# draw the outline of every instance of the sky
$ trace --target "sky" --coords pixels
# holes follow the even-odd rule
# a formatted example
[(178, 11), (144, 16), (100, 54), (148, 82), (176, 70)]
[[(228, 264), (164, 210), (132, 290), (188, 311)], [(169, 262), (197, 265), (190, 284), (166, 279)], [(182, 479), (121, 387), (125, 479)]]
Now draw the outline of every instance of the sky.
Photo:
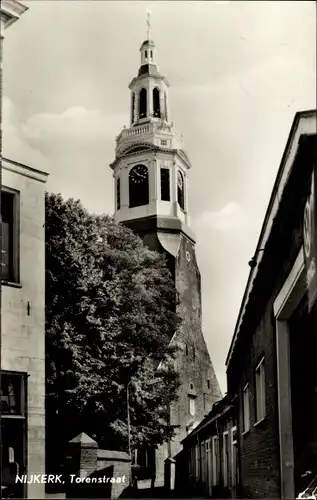
[(196, 250), (202, 277), (203, 331), (222, 391), (226, 391), (225, 362), (249, 272), (248, 262), (253, 255), (273, 185), (294, 116), (297, 111), (316, 108), (316, 9), (314, 1), (254, 1), (212, 2), (158, 1), (152, 2), (85, 0), (32, 0), (25, 2), (29, 9), (5, 34), (4, 55), (3, 156), (50, 173), (46, 190), (81, 199), (86, 208), (95, 213), (114, 213), (112, 170), (108, 167), (114, 158), (115, 139), (125, 125), (129, 127), (130, 82), (140, 67), (139, 49), (146, 36), (146, 11), (151, 10), (152, 35), (156, 44), (159, 70), (170, 82), (169, 98), (172, 119), (185, 140), (185, 148), (192, 162), (189, 181), (189, 208), (192, 228), (197, 236)]

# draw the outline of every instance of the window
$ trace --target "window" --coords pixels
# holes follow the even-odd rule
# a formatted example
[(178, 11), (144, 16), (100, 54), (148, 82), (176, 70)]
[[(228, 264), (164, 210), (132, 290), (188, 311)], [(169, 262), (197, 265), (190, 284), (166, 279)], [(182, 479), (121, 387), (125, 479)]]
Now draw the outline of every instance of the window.
[(159, 118), (160, 118), (161, 114), (160, 109), (160, 93), (158, 88), (154, 88), (153, 91), (153, 116)]
[(137, 165), (131, 169), (129, 173), (129, 208), (146, 205), (149, 203), (149, 189), (148, 170), (145, 165)]
[(223, 433), (223, 478), (224, 486), (226, 487), (228, 486), (229, 472), (229, 438), (228, 431), (227, 431)]
[(153, 52), (151, 49), (150, 53), (150, 57), (152, 60), (153, 56)]
[(120, 178), (118, 178), (117, 181), (117, 210), (119, 210), (121, 205), (121, 199), (120, 201), (121, 196), (119, 195), (121, 195), (120, 190)]
[(231, 479), (231, 483), (233, 488), (236, 487), (238, 478), (238, 470), (237, 449), (237, 430), (234, 426), (231, 430)]
[(142, 88), (140, 92), (139, 101), (139, 118), (143, 118), (147, 116), (147, 90), (144, 88)]
[(170, 201), (170, 173), (168, 168), (161, 168), (160, 172), (161, 178), (161, 200), (164, 201)]
[(208, 378), (207, 383), (207, 388), (210, 389), (210, 381)]
[(151, 478), (155, 470), (155, 464), (156, 458), (155, 453), (155, 449), (153, 448), (142, 447), (142, 448), (137, 449), (136, 456), (136, 464), (143, 469), (141, 473), (142, 477), (140, 478), (144, 479), (148, 479)]
[(195, 359), (196, 358), (195, 347), (193, 347), (193, 359)]
[(3, 190), (1, 194), (2, 233), (1, 266), (1, 278), (6, 281), (13, 282), (17, 282), (19, 277), (18, 276), (18, 200), (18, 193), (10, 190)]
[(214, 486), (218, 485), (219, 479), (219, 441), (218, 436), (213, 436), (212, 439), (212, 482), (213, 486)]
[(135, 94), (133, 91), (132, 95), (131, 112), (131, 122), (133, 125), (134, 121), (135, 107)]
[(186, 356), (188, 356), (188, 345), (186, 344), (185, 348)]
[(164, 103), (165, 117), (166, 122), (168, 119), (167, 101), (167, 96), (165, 91), (164, 96)]
[(184, 179), (182, 174), (178, 169), (177, 176), (177, 197), (179, 205), (182, 210), (184, 210)]
[(201, 479), (203, 484), (205, 483), (206, 477), (206, 459), (205, 446), (205, 442), (202, 442), (201, 445)]
[(167, 146), (167, 140), (161, 140), (161, 145), (163, 146)]
[(243, 392), (243, 431), (246, 432), (250, 429), (250, 399), (249, 384), (248, 384), (244, 387)]
[(256, 421), (258, 422), (262, 420), (265, 416), (266, 412), (265, 403), (265, 376), (264, 361), (264, 357), (262, 359), (256, 368), (255, 373), (256, 397)]
[(25, 465), (27, 455), (26, 442), (26, 410), (27, 406), (26, 389), (26, 382), (27, 378), (26, 374), (14, 372), (1, 372), (1, 378), (0, 405), (1, 409), (2, 455), (2, 469), (1, 471), (2, 487), (9, 487), (12, 498), (26, 498), (25, 485), (20, 483), (15, 483), (16, 474), (22, 475), (27, 473)]
[(198, 444), (195, 448), (195, 478), (198, 479), (199, 479), (200, 475), (200, 457), (199, 448)]
[(188, 401), (189, 399), (189, 413), (191, 416), (195, 416), (196, 412), (196, 402), (195, 400), (196, 398), (192, 396), (189, 396)]
[(146, 60), (148, 56), (147, 51), (146, 49), (145, 51), (145, 58)]

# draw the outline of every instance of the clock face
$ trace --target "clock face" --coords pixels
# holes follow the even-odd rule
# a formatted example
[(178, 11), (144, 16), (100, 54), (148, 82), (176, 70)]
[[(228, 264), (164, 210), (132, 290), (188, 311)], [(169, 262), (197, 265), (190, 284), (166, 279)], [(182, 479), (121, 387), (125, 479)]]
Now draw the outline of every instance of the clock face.
[(130, 177), (131, 181), (135, 184), (141, 184), (145, 182), (147, 180), (148, 176), (148, 170), (146, 166), (142, 165), (136, 165), (130, 172)]

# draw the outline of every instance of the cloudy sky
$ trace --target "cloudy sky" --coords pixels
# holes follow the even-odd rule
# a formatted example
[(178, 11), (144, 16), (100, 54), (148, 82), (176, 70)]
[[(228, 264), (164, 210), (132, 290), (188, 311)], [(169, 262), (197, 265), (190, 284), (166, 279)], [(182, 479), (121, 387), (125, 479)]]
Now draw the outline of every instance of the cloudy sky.
[(113, 213), (112, 171), (108, 167), (114, 157), (115, 137), (129, 121), (129, 83), (136, 74), (140, 63), (139, 48), (146, 35), (146, 10), (152, 11), (152, 33), (157, 47), (159, 68), (171, 84), (169, 99), (174, 122), (184, 137), (187, 151), (193, 164), (190, 178), (189, 197), (192, 226), (197, 236), (197, 252), (202, 275), (204, 333), (222, 389), (226, 390), (224, 364), (249, 271), (248, 260), (252, 257), (274, 180), (294, 116), (297, 111), (316, 108), (315, 1), (154, 2), (33, 0), (26, 2), (30, 9), (6, 33), (4, 53), (4, 81), (3, 152), (5, 156), (49, 172), (48, 190), (80, 199), (90, 211)]

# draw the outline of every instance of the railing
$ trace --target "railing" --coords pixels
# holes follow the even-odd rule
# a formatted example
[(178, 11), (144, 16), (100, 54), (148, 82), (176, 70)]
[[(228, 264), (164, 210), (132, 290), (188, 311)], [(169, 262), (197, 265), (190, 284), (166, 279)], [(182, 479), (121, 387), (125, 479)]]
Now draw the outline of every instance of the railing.
[(184, 139), (172, 129), (174, 129), (174, 124), (168, 125), (164, 123), (160, 122), (154, 122), (156, 123), (151, 123), (139, 125), (131, 128), (123, 129), (116, 139), (117, 144), (117, 148), (120, 147), (120, 143), (124, 140), (128, 138), (136, 137), (145, 134), (153, 134), (159, 132), (165, 132), (174, 133), (174, 137), (182, 143)]
[(122, 131), (117, 138), (117, 142), (118, 141), (124, 138), (139, 135), (146, 133), (158, 131), (164, 131), (171, 132), (172, 128), (172, 125), (168, 125), (159, 123), (153, 123), (149, 124), (146, 124), (137, 126), (122, 130)]

